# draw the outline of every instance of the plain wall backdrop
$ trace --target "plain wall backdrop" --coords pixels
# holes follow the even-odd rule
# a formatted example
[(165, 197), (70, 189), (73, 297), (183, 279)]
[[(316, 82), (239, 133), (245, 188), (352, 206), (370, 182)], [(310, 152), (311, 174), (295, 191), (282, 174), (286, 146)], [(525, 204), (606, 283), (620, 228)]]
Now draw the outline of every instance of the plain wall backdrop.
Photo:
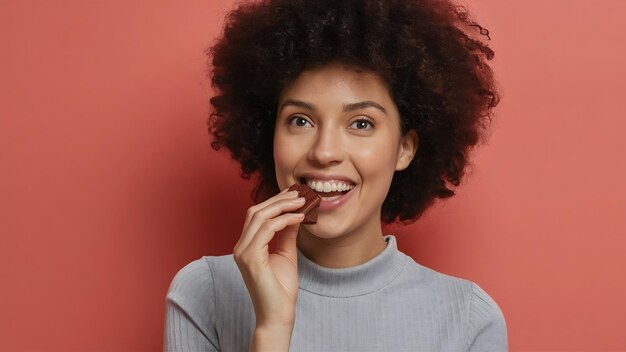
[[(157, 351), (161, 349), (166, 289), (177, 270), (199, 256), (229, 254), (239, 235), (253, 184), (238, 178), (238, 167), (225, 152), (213, 152), (206, 128), (210, 95), (204, 51), (216, 36), (233, 1), (0, 0), (0, 351)], [(614, 0), (477, 0), (467, 3), (477, 20), (490, 30), (496, 57), (493, 64), (503, 97), (489, 142), (474, 153), (474, 165), (457, 196), (432, 208), (414, 225), (385, 229), (398, 237), (400, 249), (430, 268), (477, 282), (498, 302), (507, 319), (511, 351), (626, 351), (626, 144), (624, 134), (626, 130), (626, 1)]]

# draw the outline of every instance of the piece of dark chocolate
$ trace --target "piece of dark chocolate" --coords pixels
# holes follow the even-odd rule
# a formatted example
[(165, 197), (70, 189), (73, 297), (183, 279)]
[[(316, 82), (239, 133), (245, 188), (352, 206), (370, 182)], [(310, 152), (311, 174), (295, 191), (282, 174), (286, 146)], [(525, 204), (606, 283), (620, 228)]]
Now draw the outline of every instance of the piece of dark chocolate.
[(294, 190), (298, 191), (298, 196), (305, 198), (305, 204), (295, 212), (302, 213), (306, 216), (305, 217), (301, 224), (314, 224), (317, 222), (317, 218), (319, 209), (319, 205), (321, 201), (321, 197), (307, 185), (297, 183), (289, 187), (289, 192)]

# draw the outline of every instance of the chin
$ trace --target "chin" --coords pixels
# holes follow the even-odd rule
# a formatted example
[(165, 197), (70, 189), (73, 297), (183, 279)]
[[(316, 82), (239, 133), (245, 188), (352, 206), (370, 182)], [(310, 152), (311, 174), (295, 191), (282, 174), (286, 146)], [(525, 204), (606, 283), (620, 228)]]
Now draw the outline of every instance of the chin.
[(320, 217), (316, 224), (304, 225), (307, 232), (316, 237), (322, 239), (335, 239), (344, 236), (349, 232), (345, 225), (340, 223), (330, 223), (329, 221), (325, 221)]
[(308, 225), (304, 225), (308, 233), (309, 233), (313, 236), (323, 239), (333, 239), (339, 237), (341, 237), (342, 233), (338, 233), (335, 228), (335, 231), (330, 231), (325, 227), (318, 224), (312, 224)]

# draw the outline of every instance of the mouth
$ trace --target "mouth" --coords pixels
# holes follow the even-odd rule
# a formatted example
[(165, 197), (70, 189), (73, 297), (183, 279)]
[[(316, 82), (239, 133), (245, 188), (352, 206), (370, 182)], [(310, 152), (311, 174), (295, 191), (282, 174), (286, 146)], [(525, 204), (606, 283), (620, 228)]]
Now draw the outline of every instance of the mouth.
[[(356, 185), (352, 182), (348, 180), (330, 179), (321, 179), (300, 177), (299, 182), (302, 184), (306, 184), (322, 198), (322, 203), (327, 203), (339, 200), (341, 198), (351, 191)], [(320, 208), (324, 208), (322, 204)]]

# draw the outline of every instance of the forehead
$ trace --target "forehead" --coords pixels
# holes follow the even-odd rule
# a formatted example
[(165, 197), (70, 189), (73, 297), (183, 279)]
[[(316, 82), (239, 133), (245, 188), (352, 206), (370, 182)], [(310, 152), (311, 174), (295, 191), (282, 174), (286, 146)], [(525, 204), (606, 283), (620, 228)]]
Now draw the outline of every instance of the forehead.
[(294, 98), (311, 101), (322, 101), (326, 104), (334, 102), (339, 104), (352, 103), (360, 101), (374, 101), (388, 108), (396, 107), (384, 80), (376, 73), (339, 63), (331, 63), (326, 65), (312, 69), (303, 71), (296, 79), (285, 86), (279, 97), (279, 104), (285, 100)]

